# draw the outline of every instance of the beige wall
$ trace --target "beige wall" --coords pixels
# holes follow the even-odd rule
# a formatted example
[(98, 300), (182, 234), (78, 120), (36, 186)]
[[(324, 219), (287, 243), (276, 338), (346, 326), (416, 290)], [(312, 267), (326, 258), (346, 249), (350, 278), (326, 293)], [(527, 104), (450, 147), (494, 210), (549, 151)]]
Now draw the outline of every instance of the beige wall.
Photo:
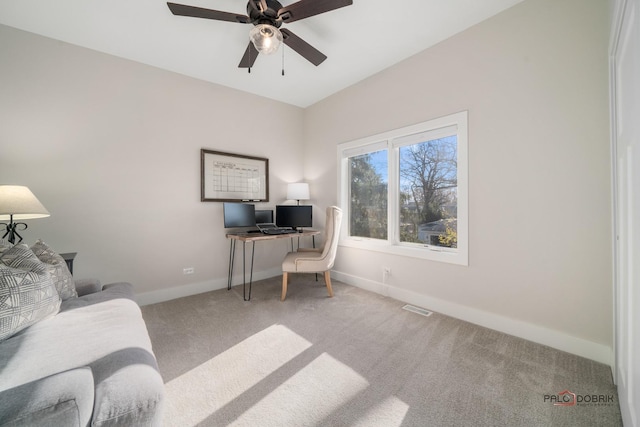
[[(562, 348), (562, 340), (573, 340), (568, 349), (607, 361), (612, 343), (611, 237), (607, 77), (608, 3), (601, 0), (528, 0), (446, 41), (322, 101), (305, 111), (305, 174), (316, 186), (328, 189), (316, 204), (323, 205), (337, 203), (336, 144), (468, 109), (469, 113), (470, 238), (469, 267), (465, 267), (342, 247), (335, 267), (338, 278), (441, 311)], [(382, 266), (391, 267), (391, 274), (383, 286)]]
[[(270, 207), (285, 200), (286, 182), (301, 180), (302, 176), (302, 110), (298, 108), (6, 27), (0, 27), (0, 183), (28, 185), (51, 213), (50, 218), (28, 221), (29, 229), (22, 234), (30, 245), (37, 238), (42, 238), (60, 252), (79, 251), (75, 266), (77, 277), (95, 276), (104, 282), (124, 280), (134, 283), (138, 294), (172, 288), (175, 294), (185, 293), (184, 287), (197, 291), (226, 285), (228, 244), (224, 236), (221, 203), (200, 203), (200, 148), (267, 157), (276, 151), (282, 156), (270, 158)], [(284, 241), (276, 247), (257, 246), (256, 271), (275, 269), (275, 275), (287, 246)], [(182, 274), (183, 267), (195, 267), (195, 274), (189, 277)]]

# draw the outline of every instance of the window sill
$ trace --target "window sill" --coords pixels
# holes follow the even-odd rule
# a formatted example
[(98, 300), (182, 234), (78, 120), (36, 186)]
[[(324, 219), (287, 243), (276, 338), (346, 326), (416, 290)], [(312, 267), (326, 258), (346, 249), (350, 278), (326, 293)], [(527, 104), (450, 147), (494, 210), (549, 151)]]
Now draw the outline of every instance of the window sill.
[(361, 239), (340, 239), (339, 246), (385, 253), (400, 256), (416, 258), (465, 266), (468, 266), (468, 253), (462, 247), (456, 250), (452, 250), (444, 248), (424, 246), (394, 245), (389, 242), (363, 238)]

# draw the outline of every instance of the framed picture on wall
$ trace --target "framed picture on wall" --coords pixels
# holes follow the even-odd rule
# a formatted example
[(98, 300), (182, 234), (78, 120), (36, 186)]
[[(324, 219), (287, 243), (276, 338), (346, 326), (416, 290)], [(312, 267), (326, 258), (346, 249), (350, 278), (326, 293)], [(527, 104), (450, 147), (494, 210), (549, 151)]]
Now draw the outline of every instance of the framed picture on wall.
[(214, 201), (221, 202), (226, 201), (239, 202), (244, 201), (265, 202), (269, 200), (268, 181), (269, 174), (267, 158), (263, 158), (223, 152), (201, 149), (201, 201)]

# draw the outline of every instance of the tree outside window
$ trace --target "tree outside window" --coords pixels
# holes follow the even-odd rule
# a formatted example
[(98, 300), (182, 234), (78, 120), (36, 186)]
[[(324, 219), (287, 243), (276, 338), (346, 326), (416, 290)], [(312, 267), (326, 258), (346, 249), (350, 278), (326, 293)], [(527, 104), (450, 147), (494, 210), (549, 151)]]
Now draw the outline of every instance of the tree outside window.
[(399, 147), (400, 203), (400, 241), (457, 248), (457, 137), (453, 135), (406, 146)]
[(387, 239), (387, 212), (388, 206), (387, 199), (388, 187), (387, 172), (388, 166), (387, 149), (356, 156), (349, 158), (350, 184), (350, 236), (380, 239)]

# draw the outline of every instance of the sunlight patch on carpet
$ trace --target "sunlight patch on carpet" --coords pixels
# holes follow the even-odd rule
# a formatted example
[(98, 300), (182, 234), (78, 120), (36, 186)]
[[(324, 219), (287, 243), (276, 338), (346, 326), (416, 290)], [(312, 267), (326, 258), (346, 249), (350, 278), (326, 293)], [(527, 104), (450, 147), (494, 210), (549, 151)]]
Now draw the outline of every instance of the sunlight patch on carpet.
[(283, 383), (248, 410), (231, 425), (238, 426), (256, 426), (317, 425), (324, 419), (369, 386), (368, 382), (351, 368), (327, 354), (323, 353)]
[(406, 403), (394, 396), (391, 396), (386, 399), (371, 409), (355, 423), (352, 426), (357, 427), (382, 426), (389, 427), (400, 427), (410, 407)]
[(184, 420), (183, 425), (197, 425), (216, 411), (233, 400), (310, 347), (311, 343), (284, 326), (280, 325), (273, 325), (248, 338), (164, 385), (167, 395), (167, 419), (177, 419)]

